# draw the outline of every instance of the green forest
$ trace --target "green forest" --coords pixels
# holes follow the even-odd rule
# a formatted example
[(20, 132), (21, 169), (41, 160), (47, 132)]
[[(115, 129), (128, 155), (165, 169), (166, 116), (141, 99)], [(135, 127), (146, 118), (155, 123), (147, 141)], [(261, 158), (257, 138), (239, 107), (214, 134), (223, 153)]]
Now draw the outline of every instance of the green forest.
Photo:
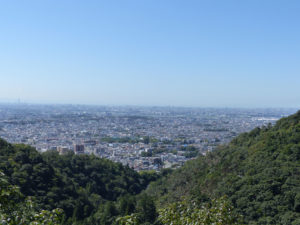
[(146, 224), (216, 224), (220, 225), (235, 224), (287, 224), (296, 225), (300, 224), (300, 111), (293, 115), (279, 120), (274, 126), (270, 125), (255, 129), (250, 132), (241, 134), (226, 145), (221, 145), (214, 151), (187, 162), (181, 168), (172, 170), (163, 170), (159, 173), (153, 172), (136, 172), (129, 167), (90, 155), (75, 155), (71, 153), (66, 155), (60, 155), (56, 152), (50, 151), (41, 154), (32, 147), (24, 145), (8, 143), (0, 138), (0, 216), (1, 224)]
[(136, 204), (134, 196), (138, 194), (147, 187), (150, 182), (158, 178), (159, 175), (154, 172), (142, 173), (138, 173), (128, 167), (124, 167), (119, 163), (115, 163), (111, 161), (93, 156), (85, 155), (75, 155), (72, 153), (65, 155), (60, 155), (55, 151), (48, 151), (42, 154), (38, 153), (34, 148), (24, 145), (12, 145), (3, 140), (0, 140), (0, 169), (4, 174), (3, 178), (11, 185), (18, 187), (20, 192), (24, 197), (23, 202), (27, 196), (32, 196), (37, 208), (46, 210), (59, 209), (63, 209), (62, 224), (112, 224), (115, 217), (121, 213), (131, 212), (131, 208), (128, 204)]
[(300, 111), (298, 113), (278, 121), (276, 125), (257, 128), (248, 133), (244, 133), (235, 138), (227, 145), (219, 146), (218, 149), (210, 153), (205, 156), (201, 156), (194, 160), (189, 161), (182, 167), (150, 184), (146, 191), (146, 193), (158, 200), (156, 205), (160, 208), (181, 200), (183, 195), (190, 202), (195, 201), (199, 204), (201, 204), (223, 196), (227, 196), (228, 201), (232, 204), (233, 210), (237, 215), (242, 215), (244, 224), (300, 224)]

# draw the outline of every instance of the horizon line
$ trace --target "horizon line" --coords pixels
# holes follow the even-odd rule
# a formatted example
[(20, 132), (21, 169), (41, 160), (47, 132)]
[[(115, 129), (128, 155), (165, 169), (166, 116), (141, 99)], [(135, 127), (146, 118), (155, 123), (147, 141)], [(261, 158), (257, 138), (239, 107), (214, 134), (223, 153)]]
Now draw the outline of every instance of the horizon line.
[(192, 108), (197, 109), (195, 108), (201, 109), (199, 108), (224, 109), (295, 109), (299, 110), (300, 108), (300, 107), (290, 106), (289, 107), (285, 106), (268, 106), (264, 107), (260, 106), (195, 106), (173, 105), (151, 105), (129, 104), (112, 104), (82, 103), (53, 103), (31, 102), (23, 102), (1, 101), (0, 99), (0, 105), (17, 105), (22, 106), (20, 105), (45, 106), (76, 106), (97, 107), (131, 107), (152, 108)]

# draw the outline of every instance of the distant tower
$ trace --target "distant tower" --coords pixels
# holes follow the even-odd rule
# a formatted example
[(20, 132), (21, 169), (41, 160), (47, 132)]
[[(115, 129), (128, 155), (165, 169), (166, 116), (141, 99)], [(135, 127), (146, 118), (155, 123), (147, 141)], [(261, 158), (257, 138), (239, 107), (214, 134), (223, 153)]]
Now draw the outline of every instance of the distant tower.
[(74, 151), (76, 155), (79, 154), (84, 154), (84, 145), (80, 144), (74, 144)]

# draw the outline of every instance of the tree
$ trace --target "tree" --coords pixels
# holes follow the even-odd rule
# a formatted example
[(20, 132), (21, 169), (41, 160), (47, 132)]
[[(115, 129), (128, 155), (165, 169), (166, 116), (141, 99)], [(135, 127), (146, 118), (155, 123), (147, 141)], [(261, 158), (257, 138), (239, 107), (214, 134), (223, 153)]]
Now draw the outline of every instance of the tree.
[[(60, 224), (61, 219), (62, 211), (61, 209), (55, 209), (51, 211), (43, 210), (37, 211), (35, 202), (29, 197), (24, 199), (17, 186), (11, 185), (7, 180), (4, 173), (0, 172), (0, 223), (10, 225), (34, 225), (32, 224), (39, 225), (53, 225)], [(23, 199), (22, 202), (18, 199)]]
[(138, 215), (139, 221), (142, 223), (148, 222), (152, 223), (156, 220), (158, 213), (157, 215), (155, 204), (152, 198), (149, 196), (145, 194), (143, 194), (139, 196), (139, 200), (137, 202), (137, 210), (136, 210)]
[(143, 136), (143, 143), (145, 144), (149, 144), (150, 142), (150, 137), (149, 136), (145, 136), (144, 138)]
[(221, 198), (213, 200), (209, 203), (198, 205), (194, 202), (188, 204), (186, 200), (185, 200), (171, 204), (165, 208), (159, 210), (159, 215), (158, 219), (162, 224), (185, 225), (209, 225), (213, 224), (220, 225), (229, 225), (242, 224), (241, 219), (238, 215), (234, 214), (232, 208), (231, 204), (227, 201), (225, 197), (221, 197)]

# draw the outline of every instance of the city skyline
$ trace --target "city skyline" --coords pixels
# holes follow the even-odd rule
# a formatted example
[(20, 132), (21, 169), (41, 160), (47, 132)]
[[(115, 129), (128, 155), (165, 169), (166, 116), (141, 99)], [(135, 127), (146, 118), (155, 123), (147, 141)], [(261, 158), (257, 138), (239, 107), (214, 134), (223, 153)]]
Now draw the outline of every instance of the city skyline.
[(203, 107), (259, 108), (278, 107), (299, 108), (300, 104), (300, 69), (298, 63), (300, 59), (300, 31), (297, 27), (300, 20), (300, 3), (296, 1), (219, 1), (215, 2), (201, 1), (132, 1), (100, 2), (91, 0), (83, 2), (77, 1), (50, 1), (4, 2), (0, 3), (0, 29), (2, 34), (0, 38), (0, 75), (1, 81), (0, 102), (51, 104), (118, 105)]

